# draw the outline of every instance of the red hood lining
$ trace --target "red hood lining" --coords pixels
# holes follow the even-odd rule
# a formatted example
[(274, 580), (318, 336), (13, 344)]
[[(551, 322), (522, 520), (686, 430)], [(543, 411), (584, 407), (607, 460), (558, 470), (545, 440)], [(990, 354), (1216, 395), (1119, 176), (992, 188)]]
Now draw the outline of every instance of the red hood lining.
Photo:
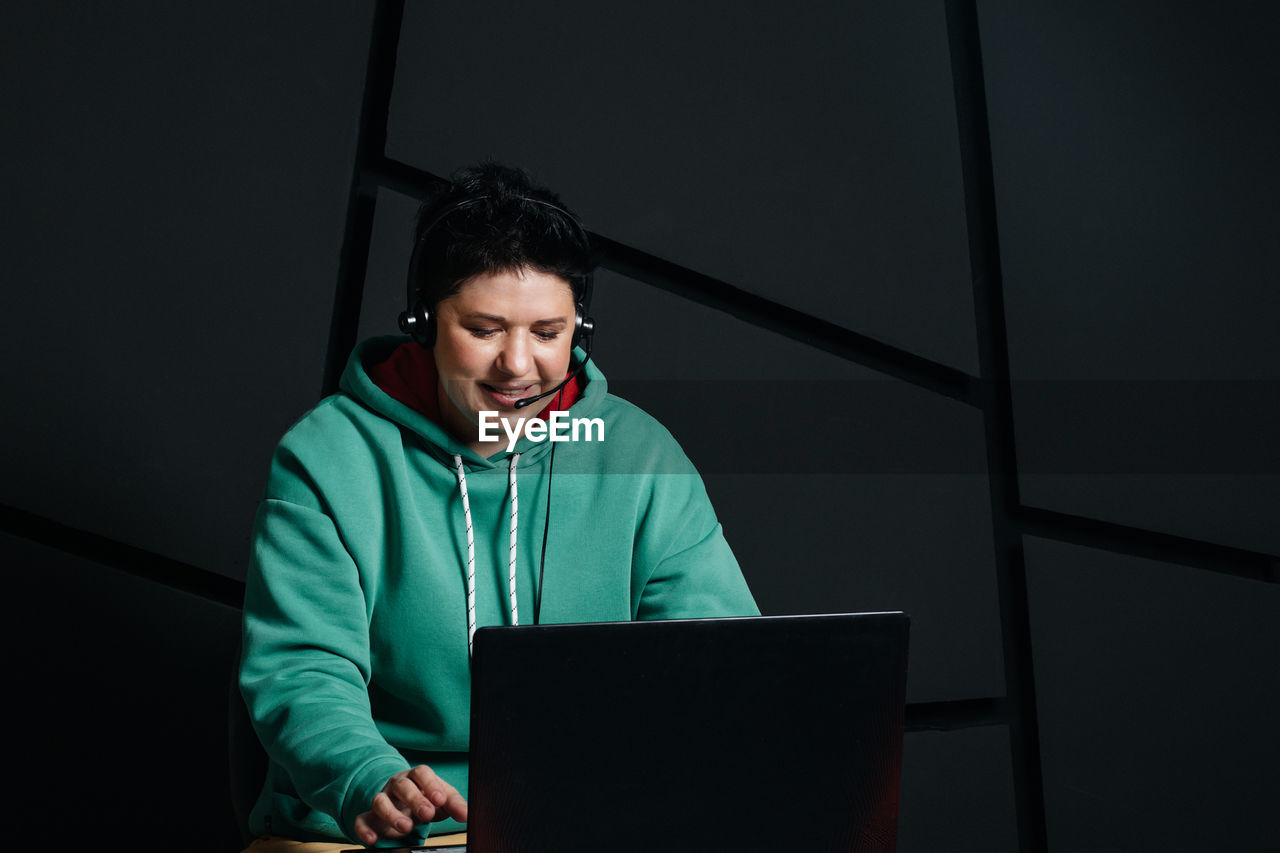
[[(375, 385), (394, 399), (426, 417), (443, 429), (437, 393), (438, 378), (432, 351), (414, 342), (406, 342), (396, 347), (387, 358), (375, 364), (365, 363), (366, 372)], [(582, 397), (585, 381), (581, 372), (566, 384), (562, 392), (550, 398), (550, 403), (533, 419), (544, 420), (544, 414), (556, 411), (566, 411)]]

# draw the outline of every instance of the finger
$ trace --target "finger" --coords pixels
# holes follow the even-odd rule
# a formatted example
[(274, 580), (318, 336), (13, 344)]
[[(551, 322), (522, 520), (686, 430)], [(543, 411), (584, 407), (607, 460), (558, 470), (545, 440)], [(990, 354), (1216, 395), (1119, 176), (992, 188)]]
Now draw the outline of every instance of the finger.
[(402, 806), (405, 813), (413, 816), (420, 823), (426, 823), (438, 818), (436, 806), (431, 797), (429, 786), (439, 779), (429, 770), (424, 774), (411, 772), (395, 782), (392, 792)]
[(380, 835), (388, 837), (397, 838), (406, 834), (412, 830), (413, 824), (407, 811), (399, 807), (387, 793), (381, 792), (373, 799), (371, 811), (376, 821), (370, 823)]
[(390, 831), (383, 820), (377, 817), (371, 812), (366, 812), (356, 818), (354, 825), (356, 838), (366, 846), (373, 846), (383, 834)]
[(465, 800), (458, 791), (450, 786), (448, 796), (446, 802), (438, 811), (438, 813), (446, 813), (457, 821), (463, 823), (467, 822), (468, 807)]
[(368, 823), (367, 813), (358, 815), (354, 823), (355, 837), (361, 843), (370, 846), (376, 843), (377, 838), (377, 834)]
[(425, 765), (419, 765), (411, 769), (408, 777), (420, 792), (422, 799), (422, 803), (416, 813), (424, 821), (439, 820), (444, 819), (448, 815), (440, 813), (440, 807), (445, 805), (448, 801), (448, 792), (453, 789), (429, 767)]
[(434, 805), (435, 817), (428, 819), (439, 820), (451, 817), (461, 822), (466, 822), (467, 808), (466, 801), (454, 787), (442, 779), (425, 765), (421, 765), (411, 770), (410, 777), (422, 790), (426, 797)]

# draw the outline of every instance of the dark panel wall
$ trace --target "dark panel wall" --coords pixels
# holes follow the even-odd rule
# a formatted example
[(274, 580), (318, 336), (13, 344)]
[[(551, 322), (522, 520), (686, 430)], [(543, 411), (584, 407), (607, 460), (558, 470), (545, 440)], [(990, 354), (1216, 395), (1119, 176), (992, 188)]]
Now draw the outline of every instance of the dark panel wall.
[(1275, 768), (1280, 764), (1280, 739), (1275, 730), (1276, 711), (1280, 706), (1280, 642), (1274, 625), (1280, 609), (1280, 588), (1162, 563), (1034, 539), (1027, 546), (1050, 837), (1056, 850), (1096, 849), (1098, 837), (1109, 838), (1109, 849), (1214, 850), (1271, 850), (1277, 842), (1274, 808), (1280, 788)]
[(4, 438), (11, 451), (0, 457), (0, 502), (231, 576), (243, 578), (249, 526), (272, 446), (284, 428), (314, 401), (320, 385), (367, 50), (369, 10), (363, 3), (7, 4), (0, 14), (5, 84), (0, 100), (13, 128), (6, 136), (0, 260), (6, 284), (6, 310), (0, 313), (0, 383), (7, 393)]
[(598, 232), (959, 368), (976, 369), (958, 154), (944, 18), (940, 1), (914, 4), (824, 2), (787, 10), (767, 4), (664, 2), (639, 4), (560, 3), (551, 8), (515, 2), (448, 7), (408, 4), (387, 151), (392, 157), (440, 174), (486, 154), (523, 164), (560, 189)]
[(909, 734), (905, 739), (898, 850), (951, 851), (959, 853), (1018, 850), (1018, 842), (1010, 776), (1009, 733), (1002, 727), (978, 727), (956, 732), (920, 732)]
[[(1260, 6), (856, 2), (779, 10), (742, 4), (439, 8), (399, 2), (32, 6), (1, 11), (6, 115), (3, 351), (0, 552), (19, 580), (14, 648), (33, 648), (19, 675), (34, 695), (18, 766), (45, 788), (92, 746), (119, 782), (84, 819), (109, 835), (173, 839), (214, 851), (236, 844), (224, 793), (223, 698), (236, 639), (234, 601), (255, 502), (273, 442), (319, 395), (331, 322), (358, 335), (391, 333), (402, 301), (410, 228), (423, 180), (489, 155), (519, 162), (561, 190), (597, 234), (652, 257), (607, 256), (593, 309), (600, 326), (596, 356), (616, 390), (661, 417), (699, 464), (731, 541), (766, 613), (901, 608), (914, 616), (900, 850), (1128, 850), (1155, 838), (1167, 849), (1266, 848), (1265, 805), (1276, 800), (1275, 677), (1256, 663), (1274, 658), (1280, 356), (1269, 327), (1275, 314), (1276, 76), (1264, 59), (1280, 31)], [(177, 754), (201, 776), (192, 790), (156, 784)], [(371, 34), (390, 46), (366, 78)], [(340, 288), (351, 286), (355, 305), (332, 312)]]
[(229, 684), (239, 637), (239, 611), (8, 535), (0, 535), (0, 560), (9, 572), (5, 621), (10, 644), (7, 758), (21, 796), (15, 797), (11, 820), (48, 835), (75, 838), (92, 836), (111, 848), (171, 849), (176, 839), (185, 849), (231, 852), (239, 843), (229, 796), (226, 714)]
[(1274, 233), (1280, 214), (1280, 169), (1273, 150), (1280, 131), (1280, 77), (1272, 67), (1280, 15), (1271, 4), (1179, 4), (1086, 2), (1069, 4), (980, 3), (1005, 283), (1023, 491), (1029, 504), (1275, 553), (1280, 549), (1280, 441), (1280, 340), (1274, 332), (1280, 297), (1275, 284), (1280, 255)]
[[(1, 105), (6, 119), (0, 269), (5, 295), (0, 317), (0, 386), (4, 391), (0, 492), (5, 528), (0, 557), (9, 577), (9, 625), (19, 698), (15, 775), (27, 799), (12, 819), (47, 838), (88, 838), (115, 845), (229, 852), (240, 844), (227, 785), (227, 692), (239, 629), (239, 611), (56, 549), (96, 547), (94, 537), (69, 537), (40, 518), (138, 549), (100, 548), (108, 564), (131, 572), (177, 560), (216, 579), (243, 578), (250, 527), (272, 447), (285, 427), (316, 400), (321, 382), (367, 54), (370, 5), (335, 2), (64, 3), (6, 4), (0, 10)], [(235, 584), (198, 577), (176, 579), (233, 601)]]

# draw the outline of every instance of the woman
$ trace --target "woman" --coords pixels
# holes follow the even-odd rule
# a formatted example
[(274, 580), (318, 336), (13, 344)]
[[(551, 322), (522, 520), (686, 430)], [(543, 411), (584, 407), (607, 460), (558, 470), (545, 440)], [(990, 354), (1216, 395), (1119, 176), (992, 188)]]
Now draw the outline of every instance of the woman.
[[(667, 431), (645, 413), (608, 393), (605, 378), (589, 359), (592, 325), (587, 315), (592, 262), (587, 234), (556, 196), (518, 171), (489, 163), (457, 174), (450, 189), (422, 209), (411, 267), (410, 304), (400, 322), (411, 337), (366, 340), (351, 357), (337, 394), (326, 399), (290, 429), (276, 450), (257, 522), (246, 590), (241, 688), (270, 761), (267, 780), (250, 822), (255, 832), (297, 839), (415, 843), (435, 821), (439, 832), (460, 829), (466, 818), (470, 642), (477, 625), (754, 615), (758, 612), (694, 469)], [(588, 423), (574, 437), (566, 418)]]

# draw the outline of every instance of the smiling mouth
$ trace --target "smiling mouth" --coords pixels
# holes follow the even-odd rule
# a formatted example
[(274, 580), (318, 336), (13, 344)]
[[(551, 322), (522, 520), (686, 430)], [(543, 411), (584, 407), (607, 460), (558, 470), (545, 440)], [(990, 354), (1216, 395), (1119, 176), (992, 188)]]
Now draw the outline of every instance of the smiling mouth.
[(481, 387), (491, 396), (500, 402), (512, 405), (518, 400), (529, 395), (535, 384), (531, 383), (515, 386), (499, 386), (487, 383), (480, 383)]

